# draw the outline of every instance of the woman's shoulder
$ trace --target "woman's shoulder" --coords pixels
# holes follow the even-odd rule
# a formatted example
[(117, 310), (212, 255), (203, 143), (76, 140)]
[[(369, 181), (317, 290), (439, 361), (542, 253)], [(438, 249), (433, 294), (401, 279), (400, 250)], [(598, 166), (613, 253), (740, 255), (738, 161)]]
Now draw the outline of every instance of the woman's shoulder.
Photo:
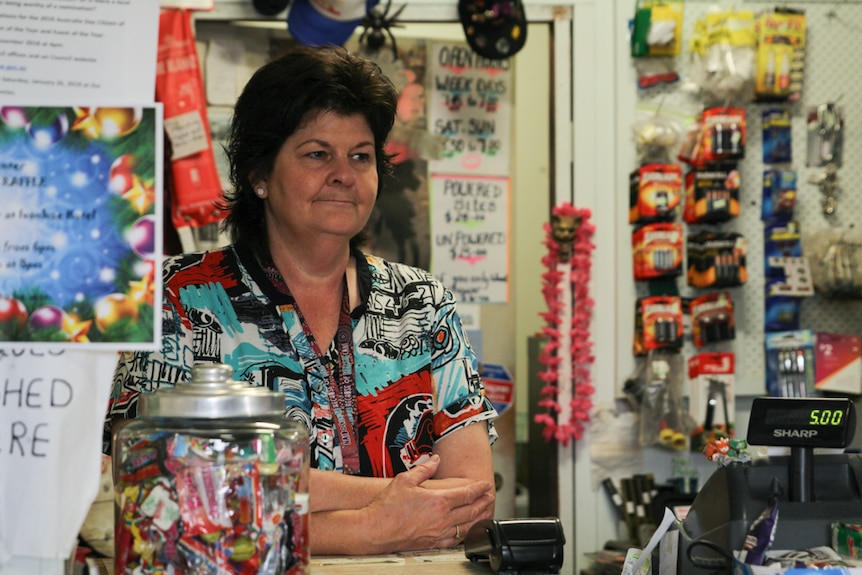
[(215, 277), (237, 266), (238, 262), (237, 253), (231, 245), (203, 251), (186, 252), (165, 257), (162, 264), (165, 281), (168, 281), (179, 274), (189, 274), (203, 278), (208, 277)]
[(451, 302), (455, 299), (452, 294), (440, 280), (427, 270), (402, 263), (387, 260), (377, 256), (366, 255), (366, 259), (370, 272), (368, 291), (371, 299), (379, 303), (382, 302), (399, 301), (402, 306), (405, 300), (410, 300), (410, 307), (417, 307), (419, 301), (436, 308)]
[(186, 262), (193, 264), (207, 258), (222, 258), (226, 256), (230, 257), (234, 257), (236, 251), (233, 245), (226, 245), (220, 247), (203, 250), (184, 252), (177, 254), (166, 255), (163, 259), (166, 266), (170, 262)]
[(386, 278), (387, 281), (402, 284), (413, 283), (418, 282), (440, 284), (439, 280), (428, 271), (424, 269), (399, 262), (391, 261), (375, 255), (364, 254), (369, 267), (372, 271), (372, 275), (376, 275), (380, 278)]

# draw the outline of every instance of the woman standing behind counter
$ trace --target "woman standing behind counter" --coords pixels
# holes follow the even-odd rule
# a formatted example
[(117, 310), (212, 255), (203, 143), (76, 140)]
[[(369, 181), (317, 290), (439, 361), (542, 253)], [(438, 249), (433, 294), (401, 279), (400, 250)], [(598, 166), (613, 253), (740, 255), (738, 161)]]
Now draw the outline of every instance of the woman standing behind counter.
[(224, 228), (233, 243), (219, 250), (175, 256), (164, 263), (163, 341), (161, 351), (124, 353), (117, 368), (108, 416), (110, 421), (137, 416), (137, 394), (189, 379), (195, 362), (223, 362), (234, 368), (236, 379), (284, 392), (286, 417), (303, 422), (309, 431), (312, 472), (310, 481), (311, 545), (314, 553), (355, 555), (456, 546), (476, 521), (494, 516), (492, 449), (494, 408), (485, 396), (474, 353), (464, 335), (452, 293), (426, 271), (361, 253), (364, 230), (391, 164), (383, 148), (394, 121), (398, 94), (376, 65), (335, 47), (311, 48), (300, 47), (262, 67), (251, 78), (235, 105), (228, 147), (233, 191), (226, 195)]

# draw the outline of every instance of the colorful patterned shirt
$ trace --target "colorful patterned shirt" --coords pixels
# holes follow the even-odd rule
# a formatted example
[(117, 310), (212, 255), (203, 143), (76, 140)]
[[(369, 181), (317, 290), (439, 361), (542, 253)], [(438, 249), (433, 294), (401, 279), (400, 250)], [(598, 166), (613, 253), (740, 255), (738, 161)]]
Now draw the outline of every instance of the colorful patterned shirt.
[[(269, 277), (251, 253), (230, 245), (218, 250), (176, 256), (165, 260), (162, 344), (160, 352), (124, 352), (118, 364), (108, 410), (108, 421), (137, 416), (138, 394), (191, 379), (191, 367), (197, 362), (222, 362), (234, 368), (234, 378), (285, 393), (285, 417), (302, 422), (308, 428), (312, 467), (342, 471), (343, 463), (326, 384), (331, 366), (338, 353), (336, 341), (319, 357), (313, 352), (292, 296), (277, 287), (282, 279)], [(473, 423), (487, 422), (492, 442), (496, 437), (491, 420), (498, 414), (486, 396), (479, 374), (477, 359), (463, 331), (452, 293), (428, 272), (354, 251), (360, 302), (351, 312), (357, 437), (359, 446), (359, 474), (387, 478), (412, 467), (431, 452), (435, 442), (453, 431)]]

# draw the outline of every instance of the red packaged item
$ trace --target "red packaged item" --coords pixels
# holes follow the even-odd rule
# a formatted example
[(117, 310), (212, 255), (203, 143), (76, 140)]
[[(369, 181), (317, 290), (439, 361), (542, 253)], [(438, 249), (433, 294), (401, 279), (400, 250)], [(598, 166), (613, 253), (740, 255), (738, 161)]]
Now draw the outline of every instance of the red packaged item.
[(632, 173), (630, 181), (630, 202), (629, 223), (643, 223), (672, 220), (681, 201), (682, 181), (681, 167), (676, 164), (666, 164), (653, 163), (643, 165)]
[(744, 108), (722, 107), (705, 109), (702, 116), (702, 128), (703, 133), (702, 160), (707, 163), (729, 160), (736, 160), (744, 158), (746, 141), (746, 117)]
[(683, 243), (683, 231), (682, 224), (677, 222), (669, 223), (654, 223), (645, 225), (634, 232), (632, 236), (633, 264), (634, 277), (636, 281), (642, 281), (659, 278), (680, 276), (682, 269)]
[(685, 179), (685, 201), (683, 211), (683, 219), (688, 223), (717, 223), (724, 222), (739, 215), (740, 209), (739, 200), (740, 172), (735, 168), (718, 166), (712, 169), (695, 169), (688, 172)]
[(123, 481), (136, 482), (143, 481), (150, 478), (154, 478), (160, 475), (162, 471), (159, 461), (160, 454), (155, 444), (148, 446), (140, 447), (134, 458), (130, 458), (121, 470), (121, 478)]
[(634, 351), (636, 355), (643, 355), (647, 350), (664, 349), (681, 349), (684, 332), (682, 300), (680, 296), (652, 296), (639, 299), (636, 303), (636, 317)]
[(262, 530), (263, 524), (262, 497), (259, 468), (257, 462), (227, 466), (226, 489), (224, 495), (227, 502), (227, 506), (233, 525), (240, 524), (256, 532)]
[(692, 336), (694, 345), (699, 348), (717, 342), (735, 339), (735, 323), (733, 303), (729, 292), (724, 291), (715, 293), (707, 294), (694, 298), (690, 304), (690, 310), (692, 321)]
[(221, 488), (222, 481), (215, 477), (216, 473), (211, 468), (197, 467), (185, 467), (176, 477), (176, 482), (179, 504), (179, 510), (183, 524), (183, 533), (190, 536), (214, 534), (231, 525), (227, 513), (217, 495)]
[(736, 232), (718, 232), (705, 231), (694, 234), (690, 234), (687, 240), (687, 281), (688, 285), (697, 288), (711, 288), (734, 287), (746, 283), (747, 279), (747, 244), (743, 235)]
[(172, 182), (171, 217), (175, 228), (203, 226), (220, 221), (223, 216), (213, 203), (221, 197), (222, 188), (217, 169), (209, 126), (206, 100), (191, 21), (191, 11), (177, 9), (163, 9), (160, 14), (158, 54), (156, 77), (156, 100), (163, 104), (164, 123), (172, 154), (170, 161)]
[(688, 359), (688, 375), (690, 383), (689, 396), (689, 413), (698, 426), (693, 431), (691, 439), (692, 451), (701, 451), (709, 444), (723, 438), (733, 438), (735, 434), (735, 355), (730, 352), (707, 352), (698, 354)]

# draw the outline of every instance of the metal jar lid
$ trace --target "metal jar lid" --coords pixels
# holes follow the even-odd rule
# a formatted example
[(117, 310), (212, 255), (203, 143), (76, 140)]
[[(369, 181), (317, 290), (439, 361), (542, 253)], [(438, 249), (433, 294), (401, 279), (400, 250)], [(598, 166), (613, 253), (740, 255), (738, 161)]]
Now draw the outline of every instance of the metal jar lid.
[(284, 411), (284, 396), (280, 393), (263, 388), (232, 380), (233, 370), (230, 366), (218, 363), (200, 363), (193, 366), (191, 381), (177, 383), (173, 388), (164, 388), (141, 396), (141, 415), (145, 417), (164, 418), (217, 419), (224, 418), (250, 418), (282, 415)]

